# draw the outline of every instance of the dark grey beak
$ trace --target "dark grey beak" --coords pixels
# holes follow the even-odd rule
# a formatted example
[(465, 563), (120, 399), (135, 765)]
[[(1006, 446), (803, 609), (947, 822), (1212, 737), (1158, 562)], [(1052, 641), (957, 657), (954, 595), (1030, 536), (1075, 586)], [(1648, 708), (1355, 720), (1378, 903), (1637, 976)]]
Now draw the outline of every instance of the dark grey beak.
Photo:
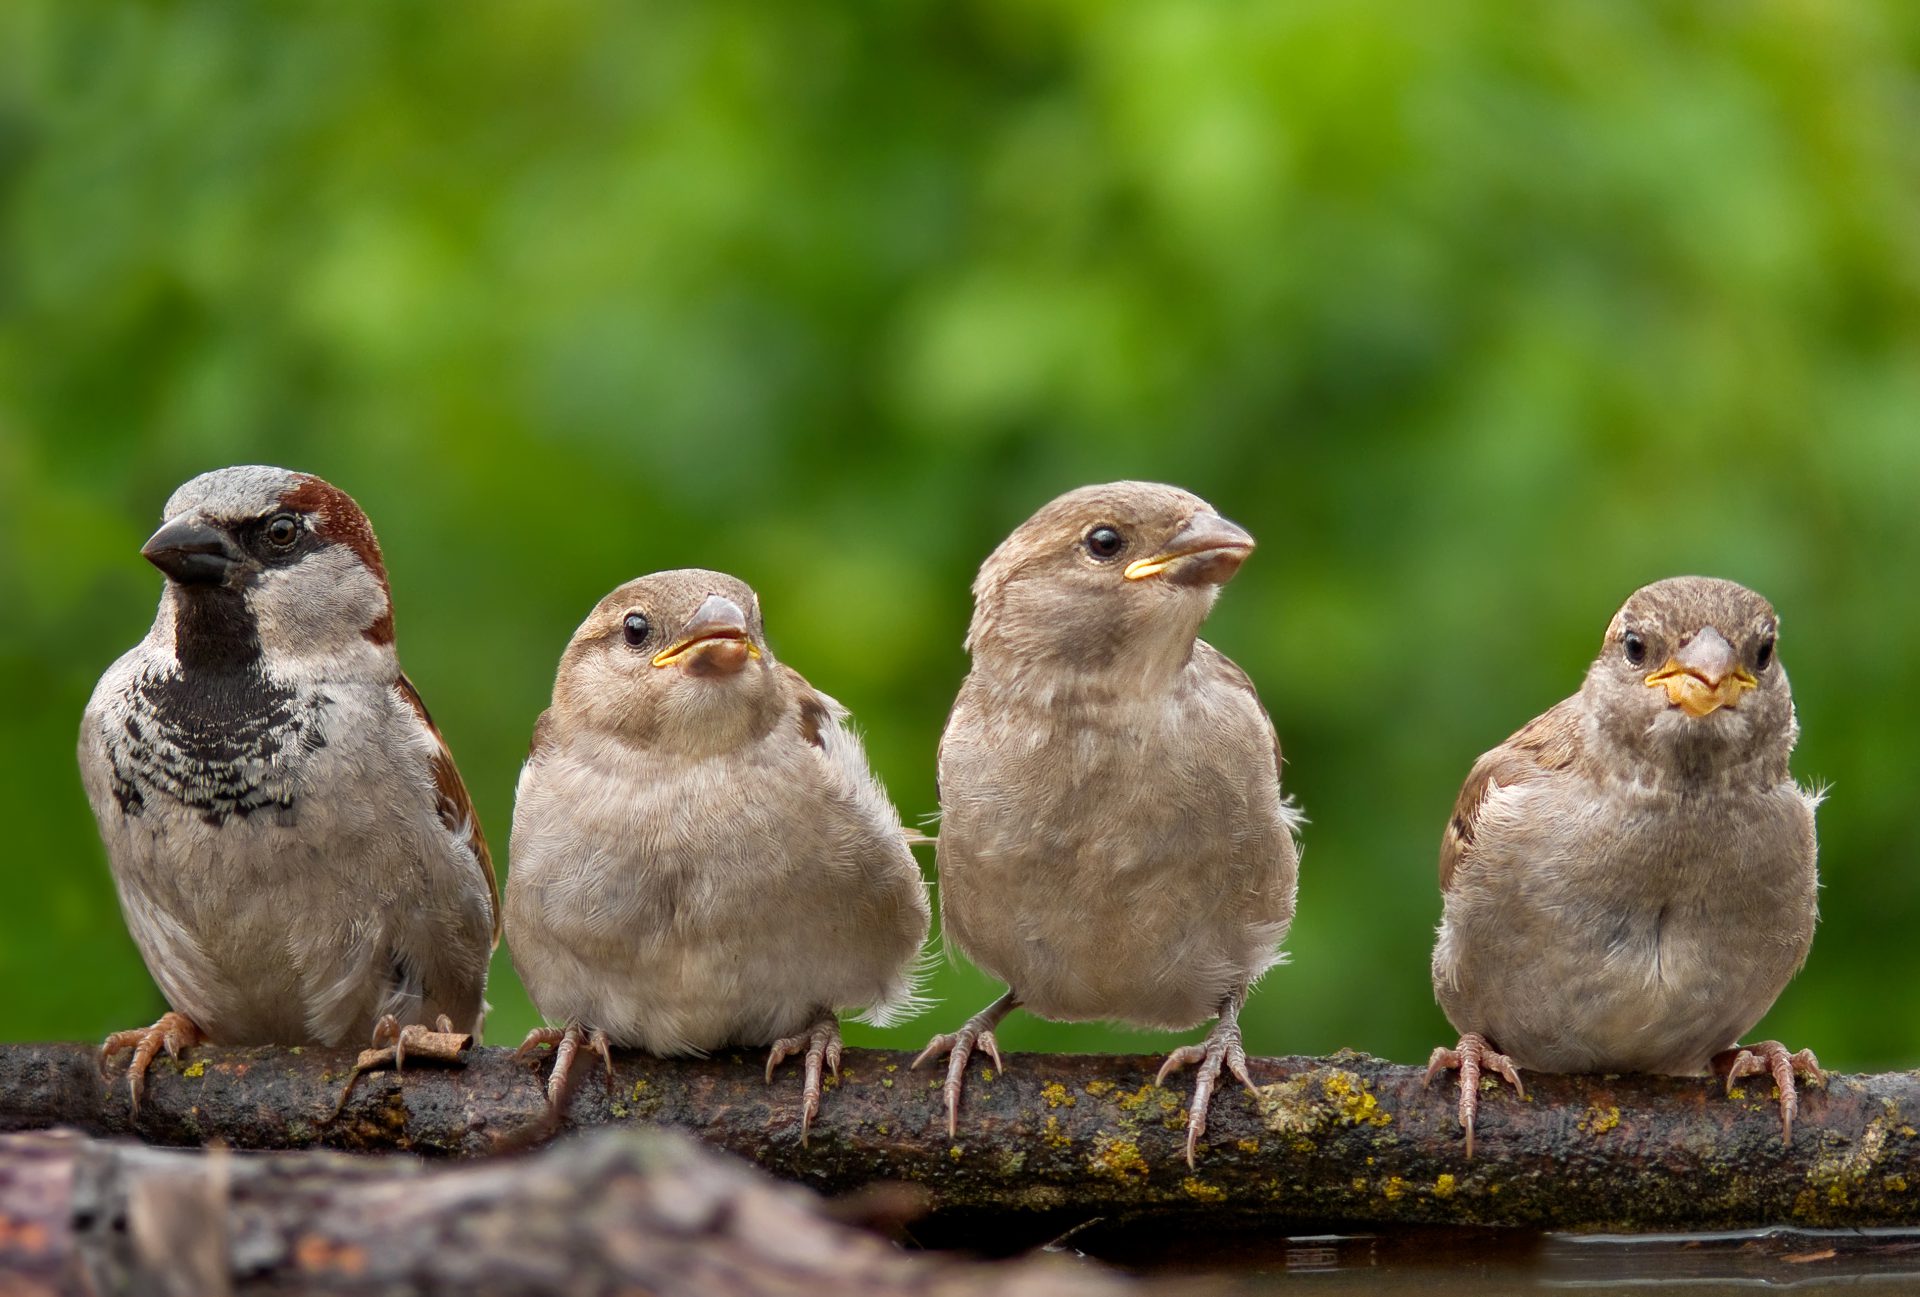
[(222, 583), (240, 558), (239, 552), (225, 533), (196, 517), (184, 516), (166, 522), (142, 547), (142, 556), (178, 584), (188, 585)]

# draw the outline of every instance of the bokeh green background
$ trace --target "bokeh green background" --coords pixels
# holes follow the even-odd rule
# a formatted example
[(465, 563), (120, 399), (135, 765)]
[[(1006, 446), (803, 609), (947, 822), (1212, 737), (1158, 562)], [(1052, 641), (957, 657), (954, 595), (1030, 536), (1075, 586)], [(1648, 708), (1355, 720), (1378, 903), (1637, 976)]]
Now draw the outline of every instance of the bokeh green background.
[[(0, 7), (0, 1036), (88, 1037), (149, 1020), (162, 1006), (121, 923), (71, 756), (80, 709), (98, 672), (146, 629), (160, 582), (136, 553), (171, 488), (205, 467), (262, 460), (320, 472), (359, 497), (387, 547), (403, 660), (438, 715), (503, 858), (514, 776), (566, 636), (602, 592), (644, 570), (697, 563), (732, 570), (760, 588), (777, 651), (854, 709), (883, 776), (910, 820), (933, 810), (933, 747), (960, 676), (971, 571), (1007, 530), (1060, 489), (1124, 475), (1173, 480), (1203, 493), (1261, 540), (1207, 633), (1251, 671), (1278, 723), (1309, 825), (1292, 959), (1255, 993), (1246, 1023), (1260, 1053), (1358, 1048), (1413, 1061), (1447, 1033), (1427, 986), (1439, 830), (1472, 758), (1575, 686), (1617, 602), (1644, 580), (1695, 570), (1746, 580), (1777, 602), (1805, 730), (1796, 770), (1833, 791), (1821, 815), (1824, 918), (1811, 960), (1765, 1028), (1847, 1069), (1920, 1064), (1920, 684), (1920, 10), (1904, 3), (1340, 3), (778, 2), (148, 5), (12, 0)], [(935, 1014), (872, 1039), (912, 1045), (985, 1002), (993, 988), (967, 968), (942, 969)], [(1014, 1019), (1013, 1048), (1161, 1047), (1169, 1039)], [(492, 1039), (514, 1041), (534, 1020), (504, 950), (494, 968)]]

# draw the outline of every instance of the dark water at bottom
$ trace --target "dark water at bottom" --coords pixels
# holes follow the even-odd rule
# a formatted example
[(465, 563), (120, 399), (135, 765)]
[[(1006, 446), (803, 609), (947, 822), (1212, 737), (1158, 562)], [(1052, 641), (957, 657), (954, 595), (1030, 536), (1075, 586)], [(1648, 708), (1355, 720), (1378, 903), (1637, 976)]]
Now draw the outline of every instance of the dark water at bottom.
[(1173, 1233), (1094, 1221), (1053, 1244), (1053, 1250), (1075, 1253), (1142, 1274), (1166, 1277), (1208, 1275), (1229, 1293), (1419, 1293), (1434, 1297), (1540, 1291), (1633, 1292), (1668, 1289), (1695, 1297), (1777, 1290), (1810, 1293), (1871, 1290), (1920, 1294), (1920, 1229), (1830, 1231), (1778, 1229), (1733, 1233), (1613, 1236), (1527, 1233), (1520, 1231), (1410, 1228), (1374, 1233)]

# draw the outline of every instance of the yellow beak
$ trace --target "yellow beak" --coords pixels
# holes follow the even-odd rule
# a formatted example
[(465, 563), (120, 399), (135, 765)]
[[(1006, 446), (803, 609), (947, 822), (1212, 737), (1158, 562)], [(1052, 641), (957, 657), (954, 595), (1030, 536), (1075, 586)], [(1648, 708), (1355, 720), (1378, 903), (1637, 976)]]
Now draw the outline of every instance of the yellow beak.
[(1692, 719), (1702, 718), (1723, 707), (1734, 708), (1742, 694), (1757, 685), (1757, 678), (1745, 667), (1736, 663), (1732, 645), (1713, 627), (1705, 627), (1695, 634), (1662, 667), (1645, 678), (1647, 687), (1665, 689), (1670, 705), (1681, 708)]

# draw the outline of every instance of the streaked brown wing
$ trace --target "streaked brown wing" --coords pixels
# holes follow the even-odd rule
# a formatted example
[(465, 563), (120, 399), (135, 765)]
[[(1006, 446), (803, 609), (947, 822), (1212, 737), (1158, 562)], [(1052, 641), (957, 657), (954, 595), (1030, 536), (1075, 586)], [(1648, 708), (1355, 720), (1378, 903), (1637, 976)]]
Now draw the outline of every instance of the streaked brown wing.
[(801, 735), (809, 744), (824, 750), (826, 746), (825, 732), (834, 722), (831, 710), (826, 702), (797, 670), (783, 665), (781, 669), (788, 689), (797, 702), (797, 717)]
[(490, 853), (478, 817), (450, 752), (417, 690), (403, 672), (394, 685), (400, 696), (417, 714), (434, 738), (438, 748), (431, 762), (437, 797), (437, 812), (443, 824), (455, 835), (464, 834), (485, 878), (492, 922), (492, 940), (496, 949), (502, 935), (502, 916), (498, 898), (497, 880)]
[(1569, 700), (1540, 715), (1501, 745), (1479, 757), (1460, 792), (1442, 839), (1439, 863), (1440, 889), (1447, 892), (1458, 870), (1471, 867), (1479, 823), (1489, 794), (1495, 786), (1512, 787), (1570, 767), (1579, 757), (1581, 742), (1579, 720)]

